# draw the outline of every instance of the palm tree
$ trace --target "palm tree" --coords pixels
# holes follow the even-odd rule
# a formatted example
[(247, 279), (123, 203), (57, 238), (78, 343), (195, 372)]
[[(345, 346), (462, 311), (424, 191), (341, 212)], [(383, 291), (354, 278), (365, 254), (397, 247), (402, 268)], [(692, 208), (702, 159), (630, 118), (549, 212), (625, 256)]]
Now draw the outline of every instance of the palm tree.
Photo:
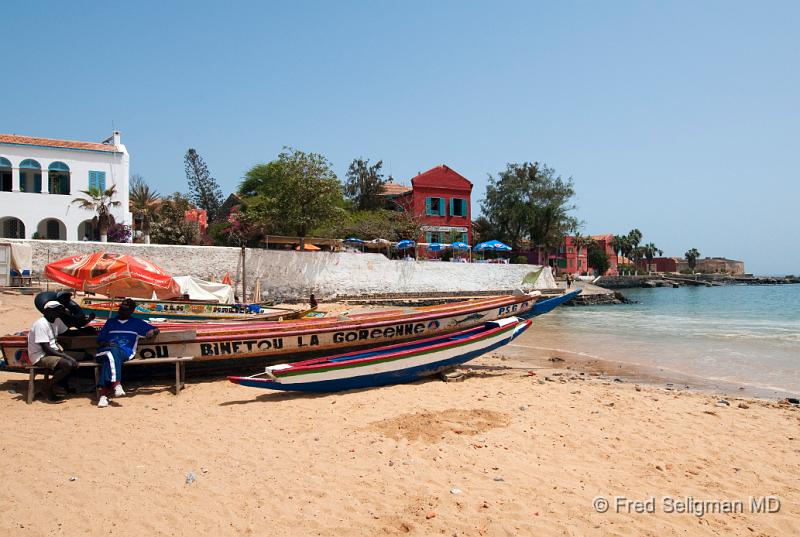
[[(585, 248), (587, 249), (594, 241), (591, 237), (583, 236), (577, 231), (571, 241), (573, 246), (576, 250), (576, 256), (579, 260), (580, 256), (581, 249)], [(588, 272), (588, 254), (587, 257), (587, 265), (585, 268)]]
[(701, 256), (700, 252), (695, 248), (693, 248), (684, 253), (688, 265), (694, 275), (694, 270), (696, 266), (696, 261)]
[(626, 237), (619, 235), (614, 235), (610, 243), (610, 247), (611, 246), (615, 253), (617, 270), (619, 271), (619, 256), (622, 251), (625, 245)]
[(151, 224), (157, 214), (157, 210), (161, 202), (159, 194), (144, 182), (143, 178), (139, 175), (132, 175), (130, 185), (131, 183), (129, 198), (131, 211), (136, 219), (137, 216), (141, 221), (141, 229), (143, 236), (144, 244), (150, 244), (150, 234)]
[(636, 228), (628, 233), (627, 237), (629, 250), (629, 255), (633, 258), (635, 274), (638, 274), (638, 265), (642, 256), (642, 252), (639, 244), (643, 236), (642, 232)]
[(648, 261), (648, 271), (653, 259), (656, 255), (660, 256), (663, 255), (663, 251), (657, 248), (654, 243), (651, 242), (646, 244), (641, 248), (645, 257)]
[(91, 187), (87, 190), (79, 191), (90, 199), (77, 197), (72, 200), (72, 204), (77, 204), (82, 209), (96, 213), (96, 218), (99, 229), (101, 242), (107, 242), (108, 231), (113, 221), (113, 217), (111, 214), (111, 208), (121, 206), (121, 201), (111, 201), (116, 194), (116, 184), (104, 190), (97, 187)]

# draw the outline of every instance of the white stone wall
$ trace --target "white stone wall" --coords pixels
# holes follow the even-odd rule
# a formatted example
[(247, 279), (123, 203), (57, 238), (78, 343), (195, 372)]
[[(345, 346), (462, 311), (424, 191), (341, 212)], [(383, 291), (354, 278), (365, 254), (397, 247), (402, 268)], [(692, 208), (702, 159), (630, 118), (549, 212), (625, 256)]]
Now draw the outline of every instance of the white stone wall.
[[(74, 198), (81, 195), (79, 191), (88, 189), (89, 171), (103, 171), (106, 175), (106, 188), (116, 183), (118, 195), (114, 201), (119, 201), (121, 206), (111, 209), (116, 222), (131, 225), (132, 219), (129, 210), (129, 157), (125, 146), (121, 144), (117, 146), (119, 152), (106, 152), (19, 145), (0, 144), (0, 156), (11, 161), (13, 192), (0, 192), (0, 221), (8, 217), (19, 218), (25, 224), (25, 237), (30, 238), (38, 229), (39, 223), (48, 218), (59, 219), (65, 226), (67, 240), (80, 240), (77, 230), (83, 221), (92, 219), (95, 215), (71, 203)], [(19, 164), (26, 159), (34, 159), (41, 165), (42, 189), (41, 193), (19, 191), (20, 179)], [(57, 161), (65, 163), (70, 169), (70, 195), (49, 194), (47, 177), (50, 164)]]
[[(257, 279), (261, 280), (261, 288), (267, 298), (303, 298), (313, 292), (320, 298), (327, 299), (345, 295), (439, 292), (489, 291), (515, 290), (519, 288), (525, 275), (540, 267), (531, 265), (504, 265), (390, 260), (381, 254), (308, 252), (248, 249), (246, 256), (247, 291), (251, 293)], [(204, 279), (215, 278), (218, 282), (227, 270), (236, 281), (241, 270), (241, 257), (239, 248), (181, 246), (26, 240), (33, 248), (33, 271), (41, 272), (47, 263), (69, 256), (102, 250), (118, 253), (126, 253), (149, 259), (175, 275), (190, 275)], [(537, 288), (555, 288), (551, 273), (546, 270), (539, 279)]]

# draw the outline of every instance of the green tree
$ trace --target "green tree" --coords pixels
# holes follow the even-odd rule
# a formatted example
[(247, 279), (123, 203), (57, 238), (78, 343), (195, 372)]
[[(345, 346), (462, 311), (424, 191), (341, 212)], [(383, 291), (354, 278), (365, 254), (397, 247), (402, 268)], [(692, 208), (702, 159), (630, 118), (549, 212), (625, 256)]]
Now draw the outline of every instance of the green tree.
[(635, 274), (638, 274), (638, 268), (644, 253), (639, 245), (643, 236), (642, 232), (639, 229), (635, 228), (628, 233), (626, 246), (628, 251), (626, 255), (632, 260), (634, 267)]
[(141, 228), (144, 244), (150, 244), (150, 238), (151, 224), (157, 216), (157, 213), (161, 200), (157, 192), (151, 188), (144, 180), (141, 175), (135, 174), (130, 177), (130, 185), (129, 196), (131, 211), (135, 219), (138, 219), (141, 223)]
[(695, 248), (691, 248), (691, 249), (684, 253), (687, 263), (693, 274), (695, 269), (697, 260), (701, 255), (699, 251)]
[(177, 192), (162, 200), (156, 219), (151, 226), (151, 239), (154, 243), (161, 244), (191, 245), (199, 242), (199, 223), (186, 220), (186, 213), (192, 206), (187, 196)]
[(247, 210), (249, 218), (262, 223), (273, 232), (300, 237), (300, 249), (304, 248), (304, 239), (312, 229), (317, 228), (340, 213), (343, 205), (342, 187), (325, 156), (314, 153), (306, 153), (297, 149), (285, 148), (275, 161), (267, 164), (256, 165), (248, 171), (240, 187), (240, 192), (254, 194), (247, 200)]
[(588, 245), (587, 260), (589, 267), (595, 269), (599, 275), (603, 275), (610, 269), (610, 264), (608, 256), (604, 250), (596, 241), (593, 241)]
[(562, 244), (564, 236), (576, 230), (579, 224), (578, 220), (570, 214), (575, 208), (573, 201), (574, 191), (572, 178), (564, 179), (544, 164), (526, 162), (521, 164), (511, 163), (495, 178), (490, 175), (485, 197), (481, 202), (482, 212), (491, 226), (500, 235), (495, 238), (509, 242), (512, 248), (518, 249), (523, 241), (527, 238), (535, 245), (543, 248), (546, 258), (550, 251)]
[(189, 148), (185, 156), (185, 172), (189, 189), (189, 200), (199, 208), (206, 211), (208, 222), (216, 222), (219, 210), (223, 202), (222, 192), (216, 181), (211, 175), (205, 162), (195, 149)]
[(87, 197), (85, 198), (77, 197), (72, 200), (72, 203), (78, 205), (81, 209), (95, 213), (95, 218), (99, 229), (101, 242), (107, 242), (108, 238), (108, 231), (113, 221), (113, 217), (111, 213), (111, 209), (120, 206), (122, 202), (111, 199), (116, 196), (116, 185), (112, 185), (104, 190), (97, 187), (91, 187), (87, 190), (79, 191)]
[(503, 234), (496, 230), (493, 225), (485, 216), (481, 215), (472, 222), (472, 230), (473, 242), (476, 244), (487, 241), (503, 237)]
[(625, 246), (627, 238), (621, 235), (614, 235), (611, 241), (611, 246), (615, 253), (617, 267), (619, 267), (619, 256), (622, 252)]
[(381, 172), (382, 160), (370, 166), (369, 161), (359, 158), (353, 160), (348, 168), (344, 190), (345, 197), (349, 199), (357, 210), (372, 210), (381, 208), (383, 204), (381, 193), (386, 181)]

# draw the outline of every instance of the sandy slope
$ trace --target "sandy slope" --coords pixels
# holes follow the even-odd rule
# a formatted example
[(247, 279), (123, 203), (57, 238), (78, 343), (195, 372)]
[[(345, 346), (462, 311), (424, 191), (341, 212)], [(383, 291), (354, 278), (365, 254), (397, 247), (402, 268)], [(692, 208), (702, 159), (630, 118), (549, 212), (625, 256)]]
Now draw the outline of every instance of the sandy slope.
[[(530, 364), (491, 355), (477, 362), (479, 375), (458, 383), (428, 382), (326, 396), (272, 394), (219, 381), (194, 382), (177, 398), (161, 386), (129, 387), (129, 395), (111, 408), (98, 409), (83, 395), (59, 405), (22, 401), (23, 375), (0, 372), (0, 478), (5, 492), (0, 507), (0, 535), (398, 535), (800, 535), (800, 410), (760, 401), (716, 407), (717, 397), (623, 383), (570, 371), (530, 370)], [(745, 514), (663, 514), (660, 497), (745, 500)], [(591, 502), (599, 496), (637, 499), (658, 498), (656, 514), (596, 513)], [(750, 514), (749, 496), (776, 495), (783, 504), (776, 514)], [(195, 483), (185, 483), (189, 471), (197, 477)]]

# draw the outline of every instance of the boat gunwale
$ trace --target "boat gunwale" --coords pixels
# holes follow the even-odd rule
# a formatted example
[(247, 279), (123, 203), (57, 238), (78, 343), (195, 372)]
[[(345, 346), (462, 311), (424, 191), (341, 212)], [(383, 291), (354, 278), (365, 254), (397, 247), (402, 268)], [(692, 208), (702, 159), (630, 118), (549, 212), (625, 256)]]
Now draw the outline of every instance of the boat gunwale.
[[(481, 304), (453, 313), (452, 310), (432, 312), (421, 315), (407, 314), (409, 317), (400, 317), (382, 320), (370, 323), (370, 328), (375, 328), (393, 324), (413, 322), (420, 322), (433, 319), (468, 314), (500, 306), (502, 304)], [(370, 322), (366, 320), (359, 324), (331, 324), (320, 329), (313, 327), (292, 331), (277, 331), (273, 334), (283, 337), (333, 331), (361, 329), (364, 322)], [(195, 339), (186, 341), (202, 342), (215, 341), (224, 341), (234, 339), (241, 339), (241, 333), (231, 334), (224, 335), (208, 334), (198, 335)], [(510, 301), (508, 305), (520, 303), (537, 297), (525, 297), (518, 300)], [(273, 332), (266, 336), (260, 335), (255, 337), (271, 337)]]
[[(400, 322), (418, 322), (440, 317), (467, 314), (491, 308), (521, 303), (532, 299), (535, 305), (542, 295), (524, 295), (503, 295), (475, 301), (450, 304), (445, 308), (425, 312), (421, 315), (416, 312), (399, 312), (388, 318), (382, 318), (380, 314), (385, 312), (377, 312), (376, 318), (346, 319), (331, 318), (300, 320), (294, 320), (286, 322), (274, 321), (264, 321), (261, 326), (249, 330), (241, 326), (241, 321), (226, 323), (211, 323), (197, 322), (200, 328), (204, 325), (214, 325), (191, 339), (170, 341), (170, 343), (205, 342), (224, 341), (238, 339), (251, 334), (255, 337), (284, 337), (329, 331), (359, 329), (366, 323), (370, 323), (370, 327), (379, 327)], [(0, 345), (11, 345), (27, 341), (27, 330), (21, 335), (11, 334), (0, 337)], [(174, 327), (176, 331), (194, 328), (193, 323), (189, 322), (184, 325)], [(162, 324), (161, 329), (165, 332), (174, 331)], [(266, 336), (258, 332), (270, 332)], [(374, 312), (368, 312), (363, 315), (370, 315)], [(229, 330), (235, 326), (236, 330)], [(302, 328), (296, 325), (303, 324)]]
[[(364, 357), (338, 363), (329, 360), (365, 353), (364, 349), (323, 358), (289, 364), (292, 368), (284, 370), (272, 371), (272, 373), (279, 381), (281, 377), (291, 377), (303, 374), (310, 374), (354, 367), (361, 367), (374, 363), (379, 363), (428, 354), (442, 350), (460, 347), (494, 337), (504, 333), (516, 331), (522, 324), (528, 328), (532, 323), (532, 319), (519, 319), (515, 322), (504, 326), (488, 328), (484, 327), (476, 327), (458, 332), (438, 336), (416, 341), (414, 343), (424, 343), (428, 341), (445, 340), (433, 345), (393, 352), (387, 352), (378, 356)], [(228, 376), (229, 381), (244, 380), (262, 382), (277, 382), (271, 378)], [(389, 350), (393, 347), (404, 346), (407, 342), (370, 349), (370, 352)], [(453, 337), (471, 331), (477, 332), (469, 337), (454, 340), (446, 340)]]

